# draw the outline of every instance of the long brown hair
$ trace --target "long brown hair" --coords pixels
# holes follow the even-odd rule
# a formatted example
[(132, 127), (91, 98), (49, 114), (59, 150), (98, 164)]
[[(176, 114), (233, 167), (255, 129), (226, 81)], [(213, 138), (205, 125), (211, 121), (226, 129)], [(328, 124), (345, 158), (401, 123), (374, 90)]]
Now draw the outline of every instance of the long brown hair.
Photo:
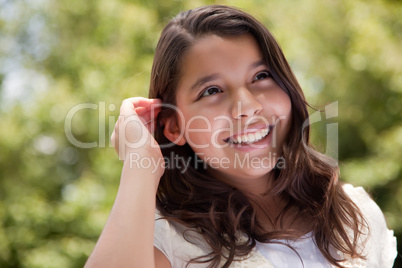
[[(276, 83), (288, 94), (292, 104), (291, 126), (288, 136), (283, 146), (283, 156), (287, 168), (273, 170), (275, 181), (269, 194), (286, 196), (289, 201), (281, 215), (291, 207), (298, 208), (298, 216), (308, 215), (313, 221), (312, 231), (318, 247), (326, 259), (335, 266), (342, 267), (341, 261), (330, 254), (331, 247), (350, 257), (363, 257), (356, 249), (362, 226), (366, 226), (362, 213), (344, 191), (338, 179), (339, 175), (338, 167), (331, 164), (331, 159), (313, 150), (309, 143), (309, 130), (307, 104), (300, 86), (274, 37), (264, 26), (250, 15), (232, 7), (213, 5), (182, 12), (170, 21), (164, 29), (156, 49), (152, 71), (149, 98), (161, 98), (164, 102), (175, 106), (176, 90), (180, 77), (181, 63), (183, 56), (199, 38), (206, 35), (229, 36), (237, 36), (243, 34), (251, 34), (259, 44), (264, 59), (269, 68)], [(163, 124), (158, 124), (155, 134), (156, 139), (162, 147), (162, 153), (168, 160), (177, 155), (183, 159), (192, 159), (192, 165), (184, 170), (177, 168), (166, 168), (159, 185), (157, 193), (157, 208), (165, 218), (178, 222), (199, 232), (211, 248), (211, 252), (192, 261), (208, 263), (215, 268), (224, 259), (223, 267), (227, 267), (238, 257), (245, 256), (256, 246), (256, 241), (269, 242), (273, 239), (289, 237), (293, 234), (291, 230), (264, 232), (253, 208), (251, 199), (239, 190), (211, 176), (202, 165), (189, 145), (179, 146), (172, 144), (163, 134)], [(158, 117), (158, 122), (163, 122), (163, 118), (176, 117), (174, 109), (163, 109)], [(239, 240), (238, 233), (245, 235), (246, 240)]]

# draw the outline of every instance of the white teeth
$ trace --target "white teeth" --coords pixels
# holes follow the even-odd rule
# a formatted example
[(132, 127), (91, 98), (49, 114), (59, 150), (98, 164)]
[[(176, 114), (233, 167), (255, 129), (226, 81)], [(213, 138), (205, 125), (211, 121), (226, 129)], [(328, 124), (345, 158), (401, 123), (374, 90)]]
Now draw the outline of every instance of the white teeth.
[(256, 139), (253, 133), (248, 133), (250, 134), (247, 134), (248, 141), (250, 142), (254, 142)]
[(240, 135), (234, 138), (229, 138), (228, 142), (231, 143), (237, 144), (242, 143), (246, 143), (248, 144), (256, 142), (264, 138), (268, 135), (269, 131), (269, 128), (266, 128), (252, 133), (248, 133), (246, 134)]

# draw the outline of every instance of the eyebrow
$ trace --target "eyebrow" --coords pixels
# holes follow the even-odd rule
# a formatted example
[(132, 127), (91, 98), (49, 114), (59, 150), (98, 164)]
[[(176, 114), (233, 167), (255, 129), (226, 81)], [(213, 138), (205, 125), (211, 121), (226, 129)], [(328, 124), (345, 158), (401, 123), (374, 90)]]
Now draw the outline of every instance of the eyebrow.
[[(193, 92), (195, 89), (204, 84), (219, 78), (219, 75), (217, 74), (212, 74), (207, 76), (199, 78), (190, 88), (190, 92)], [(261, 59), (255, 62), (250, 65), (249, 70), (252, 70), (261, 66), (266, 65), (264, 59)]]
[(206, 76), (199, 79), (191, 86), (190, 91), (191, 92), (192, 92), (197, 88), (203, 84), (207, 83), (214, 80), (218, 78), (220, 76), (217, 74), (211, 74), (213, 75)]
[(250, 66), (249, 70), (252, 70), (261, 66), (267, 65), (266, 64), (264, 60), (264, 59), (261, 59), (255, 62)]

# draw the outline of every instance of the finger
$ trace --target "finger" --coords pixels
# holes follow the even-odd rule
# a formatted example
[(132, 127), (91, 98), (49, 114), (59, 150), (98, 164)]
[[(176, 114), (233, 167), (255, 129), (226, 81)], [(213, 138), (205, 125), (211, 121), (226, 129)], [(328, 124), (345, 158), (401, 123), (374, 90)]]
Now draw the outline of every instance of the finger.
[(158, 104), (152, 104), (148, 106), (143, 106), (134, 108), (136, 113), (139, 115), (141, 115), (141, 114), (149, 112), (153, 110), (161, 110), (162, 106)]
[(127, 102), (132, 103), (133, 107), (136, 109), (142, 107), (152, 107), (152, 105), (157, 105), (162, 103), (162, 100), (160, 99), (151, 99), (140, 97), (132, 97), (134, 98), (129, 98), (124, 100), (124, 102)]
[[(117, 127), (119, 123), (125, 125), (129, 122), (136, 121), (142, 124), (151, 134), (156, 127), (148, 125), (149, 122), (155, 120), (162, 108), (162, 101), (159, 99), (149, 99), (138, 97), (130, 98), (123, 101), (120, 109), (121, 113), (118, 121), (115, 126), (119, 129), (121, 127)], [(118, 135), (118, 132), (116, 131), (115, 135)]]
[(161, 110), (161, 107), (150, 110), (146, 111), (147, 112), (142, 112), (139, 114), (138, 115), (141, 120), (145, 125), (152, 121), (156, 120), (157, 117)]
[(157, 108), (157, 106), (161, 104), (161, 100), (159, 99), (150, 99), (139, 97), (134, 97), (136, 98), (131, 98), (125, 99), (122, 103), (120, 110), (120, 114), (126, 116), (140, 113), (140, 114), (145, 112), (154, 107)]
[(125, 116), (136, 115), (136, 114), (133, 103), (126, 99), (127, 100), (123, 100), (123, 101), (120, 108), (120, 116)]

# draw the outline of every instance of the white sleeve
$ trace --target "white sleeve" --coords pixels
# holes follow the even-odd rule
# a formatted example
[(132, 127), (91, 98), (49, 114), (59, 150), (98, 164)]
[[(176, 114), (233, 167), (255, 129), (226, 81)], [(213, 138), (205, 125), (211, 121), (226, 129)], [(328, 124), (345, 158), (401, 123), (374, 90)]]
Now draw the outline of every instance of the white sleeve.
[[(157, 248), (165, 255), (170, 262), (171, 266), (175, 268), (185, 268), (189, 261), (193, 258), (202, 256), (209, 252), (208, 248), (203, 241), (199, 234), (181, 225), (174, 223), (162, 218), (157, 212), (155, 215), (154, 245)], [(205, 264), (192, 263), (187, 267), (192, 268), (196, 268), (205, 267)]]
[(157, 214), (155, 214), (155, 220), (154, 241), (154, 246), (160, 250), (168, 259), (171, 263), (172, 241), (172, 239), (170, 239), (171, 234), (170, 233), (170, 229), (169, 222), (166, 220), (161, 218), (161, 216)]
[(369, 236), (367, 242), (364, 247), (364, 253), (366, 256), (367, 267), (371, 267), (392, 268), (395, 259), (397, 255), (396, 244), (396, 238), (394, 235), (393, 231), (388, 229), (386, 223), (383, 213), (379, 207), (365, 191), (362, 187), (354, 187), (347, 183), (343, 188), (345, 191), (360, 209), (368, 223), (370, 230)]

